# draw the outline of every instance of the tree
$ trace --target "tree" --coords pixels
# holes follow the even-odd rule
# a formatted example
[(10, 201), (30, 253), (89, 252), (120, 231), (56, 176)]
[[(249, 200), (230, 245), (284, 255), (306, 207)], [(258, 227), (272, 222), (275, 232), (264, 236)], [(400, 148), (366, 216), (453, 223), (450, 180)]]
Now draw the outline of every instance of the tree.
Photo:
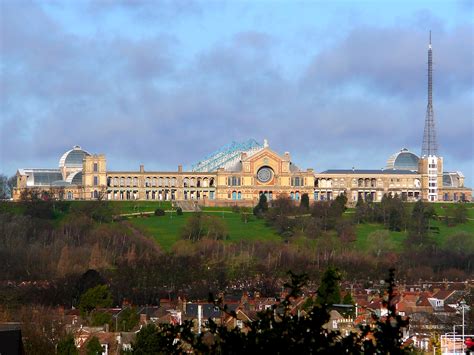
[(139, 320), (139, 316), (137, 312), (136, 308), (132, 307), (124, 309), (121, 313), (118, 320), (119, 330), (128, 332), (132, 330), (138, 324)]
[(187, 220), (185, 225), (181, 232), (181, 238), (190, 240), (194, 242), (200, 240), (203, 234), (204, 230), (204, 226), (203, 222), (202, 213), (195, 213)]
[(385, 254), (394, 250), (394, 242), (390, 239), (390, 235), (389, 231), (385, 230), (378, 230), (369, 234), (367, 238), (369, 252), (370, 252), (377, 257), (379, 257)]
[(253, 211), (254, 215), (259, 216), (260, 216), (268, 210), (268, 204), (266, 195), (262, 193), (260, 195), (258, 204), (254, 207)]
[(415, 203), (412, 212), (408, 238), (406, 240), (408, 244), (412, 244), (422, 246), (430, 243), (431, 241), (429, 238), (429, 227), (430, 219), (436, 214), (432, 206), (427, 204), (420, 200)]
[(308, 209), (309, 211), (309, 195), (307, 193), (303, 193), (301, 197), (300, 206), (300, 208), (307, 211)]
[(112, 325), (112, 316), (108, 313), (95, 311), (91, 313), (91, 317), (90, 324), (93, 326), (102, 326), (106, 324)]
[(333, 267), (329, 267), (324, 273), (322, 278), (321, 283), (317, 291), (317, 295), (316, 304), (323, 306), (330, 306), (333, 304), (337, 304), (341, 302), (341, 295), (339, 283), (341, 280), (341, 276), (339, 271)]
[(93, 310), (99, 307), (110, 307), (113, 301), (112, 296), (107, 285), (101, 285), (91, 288), (81, 295), (79, 306), (82, 315), (89, 314)]
[(453, 212), (454, 221), (459, 224), (462, 224), (467, 222), (468, 215), (468, 211), (466, 206), (464, 203), (460, 203), (456, 205)]
[[(384, 302), (390, 313), (385, 319), (378, 319), (375, 315), (372, 324), (360, 326), (360, 331), (344, 335), (337, 331), (329, 331), (325, 325), (329, 320), (328, 308), (320, 304), (309, 308), (305, 316), (296, 315), (292, 306), (295, 300), (299, 298), (308, 279), (306, 275), (296, 275), (290, 272), (291, 282), (284, 285), (287, 290), (287, 294), (281, 303), (257, 314), (258, 320), (245, 322), (246, 332), (242, 332), (240, 328), (228, 329), (225, 324), (219, 325), (209, 319), (205, 333), (197, 335), (193, 333), (193, 321), (185, 321), (179, 325), (161, 324), (157, 326), (152, 324), (142, 328), (132, 346), (133, 354), (175, 354), (188, 353), (211, 354), (238, 354), (245, 353), (294, 354), (329, 353), (340, 354), (344, 353), (355, 354), (365, 353), (370, 354), (404, 354), (410, 351), (402, 346), (402, 328), (408, 326), (408, 322), (396, 314), (395, 306), (394, 279), (392, 272), (389, 280), (388, 299)], [(211, 295), (210, 300), (228, 316), (237, 318), (235, 311), (231, 311), (222, 303), (222, 299), (216, 300)]]
[(10, 193), (8, 183), (8, 179), (6, 175), (2, 174), (0, 174), (0, 200), (10, 197)]
[(222, 219), (215, 216), (204, 216), (204, 224), (205, 234), (207, 238), (215, 240), (223, 240), (227, 238), (228, 234), (227, 226)]
[(346, 221), (342, 220), (336, 225), (336, 229), (338, 236), (344, 244), (345, 243), (349, 243), (353, 242), (357, 239), (355, 226), (350, 221)]
[[(150, 355), (166, 353), (164, 350), (166, 349), (172, 349), (172, 343), (175, 339), (168, 339), (172, 342), (165, 348), (162, 340), (166, 340), (166, 337), (171, 338), (170, 334), (165, 334), (165, 336), (160, 336), (158, 329), (154, 324), (149, 324), (144, 327), (138, 332), (135, 340), (132, 344), (132, 353), (135, 355)], [(176, 351), (173, 353), (177, 353)]]
[(98, 338), (94, 336), (87, 342), (86, 349), (87, 355), (101, 355), (103, 351), (103, 349), (100, 343)]
[(57, 354), (60, 355), (77, 355), (80, 353), (79, 352), (75, 345), (74, 338), (72, 334), (68, 334), (62, 339), (58, 342), (57, 347)]

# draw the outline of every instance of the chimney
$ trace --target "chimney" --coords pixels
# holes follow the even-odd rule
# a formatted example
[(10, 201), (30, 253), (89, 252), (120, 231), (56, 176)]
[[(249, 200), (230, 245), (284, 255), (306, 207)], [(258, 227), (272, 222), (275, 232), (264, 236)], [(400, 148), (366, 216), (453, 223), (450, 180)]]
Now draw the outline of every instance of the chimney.
[(247, 153), (246, 152), (242, 152), (241, 155), (241, 160), (245, 160), (247, 157)]
[(290, 153), (289, 152), (285, 152), (284, 154), (285, 160), (290, 161)]
[(180, 174), (183, 170), (183, 169), (182, 165), (178, 165), (178, 171)]
[(140, 166), (140, 173), (143, 173), (144, 171), (144, 166), (142, 163)]

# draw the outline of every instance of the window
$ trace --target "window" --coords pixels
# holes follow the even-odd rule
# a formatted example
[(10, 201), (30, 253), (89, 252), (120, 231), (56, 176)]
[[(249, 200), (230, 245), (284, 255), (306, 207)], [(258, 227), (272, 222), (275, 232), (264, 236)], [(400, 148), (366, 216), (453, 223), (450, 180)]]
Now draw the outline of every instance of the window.
[(98, 172), (98, 163), (94, 162), (93, 167), (93, 172)]
[(94, 176), (93, 179), (93, 184), (94, 186), (98, 186), (98, 176)]
[(233, 176), (228, 178), (228, 186), (240, 186), (241, 184), (241, 178), (239, 177)]
[(98, 191), (96, 190), (94, 190), (93, 194), (93, 198), (96, 199), (99, 197)]
[(291, 182), (292, 186), (302, 186), (303, 180), (303, 178), (297, 177), (293, 177)]

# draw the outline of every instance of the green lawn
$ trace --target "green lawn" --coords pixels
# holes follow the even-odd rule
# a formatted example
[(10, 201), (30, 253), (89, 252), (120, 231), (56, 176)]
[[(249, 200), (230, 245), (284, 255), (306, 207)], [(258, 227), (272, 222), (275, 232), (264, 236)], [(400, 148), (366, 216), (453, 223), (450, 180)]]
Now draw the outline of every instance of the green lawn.
[[(465, 232), (469, 233), (474, 237), (474, 221), (470, 220), (466, 223), (453, 226), (448, 226), (441, 220), (431, 222), (431, 227), (439, 228), (439, 232), (435, 229), (432, 230), (432, 236), (438, 245), (442, 246), (447, 238), (448, 237), (459, 232)], [(367, 238), (369, 234), (378, 230), (384, 230), (381, 224), (360, 224), (356, 226), (357, 236), (356, 247), (361, 250), (366, 250), (368, 247), (368, 242)], [(401, 251), (403, 243), (407, 236), (407, 232), (399, 232), (389, 231), (390, 235), (396, 247), (396, 250)]]
[[(170, 250), (173, 244), (180, 239), (180, 233), (191, 213), (185, 213), (181, 216), (178, 216), (174, 213), (167, 213), (166, 216), (158, 217), (154, 216), (139, 218), (131, 218), (130, 221), (136, 226), (143, 230), (150, 235), (166, 250)], [(253, 218), (247, 223), (243, 223), (240, 218), (240, 214), (234, 213), (226, 213), (225, 210), (223, 214), (216, 213), (212, 213), (213, 216), (217, 216), (225, 221), (229, 235), (228, 242), (237, 242), (243, 240), (281, 241), (281, 237), (272, 229), (266, 226), (263, 220)]]
[(172, 209), (171, 201), (110, 201), (109, 203), (117, 209), (118, 213), (122, 214), (123, 213), (148, 212), (152, 212), (159, 208), (166, 210)]
[[(367, 250), (369, 245), (368, 242), (368, 235), (376, 231), (381, 230), (385, 230), (382, 225), (378, 224), (358, 224), (356, 228), (357, 239), (355, 243), (357, 249), (362, 250)], [(389, 231), (390, 237), (394, 243), (396, 250), (401, 250), (403, 242), (406, 238), (406, 232), (399, 232)]]

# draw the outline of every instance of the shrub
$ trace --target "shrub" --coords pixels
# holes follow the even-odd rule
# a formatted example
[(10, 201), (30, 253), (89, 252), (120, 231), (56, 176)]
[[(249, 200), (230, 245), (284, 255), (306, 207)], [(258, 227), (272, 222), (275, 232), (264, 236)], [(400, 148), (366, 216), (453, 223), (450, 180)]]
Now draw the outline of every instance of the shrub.
[(154, 213), (155, 216), (165, 216), (165, 211), (163, 209), (159, 208), (157, 208)]
[(183, 212), (181, 207), (178, 207), (176, 210), (177, 215), (181, 216), (182, 214), (183, 216)]
[(232, 208), (232, 212), (237, 213), (241, 212), (240, 211), (240, 207), (237, 205), (233, 205)]

